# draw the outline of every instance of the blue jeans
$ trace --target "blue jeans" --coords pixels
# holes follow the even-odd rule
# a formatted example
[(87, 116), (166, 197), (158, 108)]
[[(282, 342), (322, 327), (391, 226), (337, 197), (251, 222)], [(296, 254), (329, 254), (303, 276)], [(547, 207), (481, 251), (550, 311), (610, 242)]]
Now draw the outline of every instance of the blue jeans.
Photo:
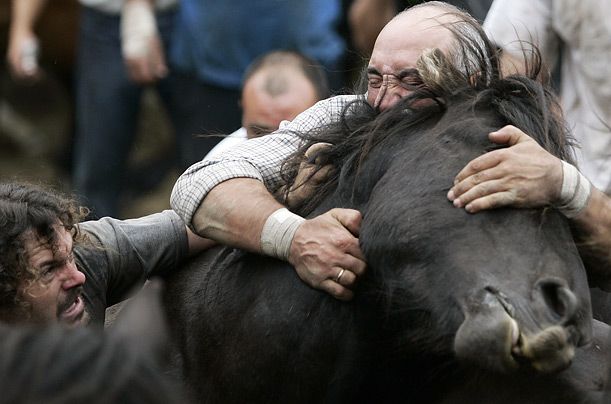
[[(73, 182), (75, 190), (96, 217), (109, 216), (117, 217), (119, 213), (119, 204), (129, 153), (135, 138), (141, 97), (144, 87), (130, 81), (122, 59), (119, 24), (120, 16), (106, 14), (82, 6), (77, 62), (76, 94), (77, 98), (75, 156)], [(240, 114), (238, 104), (239, 93), (227, 103), (235, 105), (234, 116), (220, 114), (215, 101), (197, 94), (197, 87), (181, 74), (175, 73), (170, 65), (170, 74), (155, 85), (157, 91), (168, 113), (176, 133), (176, 151), (169, 153), (169, 157), (182, 170), (202, 158), (219, 141), (219, 137), (203, 138), (194, 135), (218, 130), (222, 133), (229, 133), (240, 126)], [(157, 13), (157, 23), (167, 56), (169, 50), (175, 15), (173, 11)], [(222, 128), (208, 128), (205, 123), (206, 114), (227, 124)]]

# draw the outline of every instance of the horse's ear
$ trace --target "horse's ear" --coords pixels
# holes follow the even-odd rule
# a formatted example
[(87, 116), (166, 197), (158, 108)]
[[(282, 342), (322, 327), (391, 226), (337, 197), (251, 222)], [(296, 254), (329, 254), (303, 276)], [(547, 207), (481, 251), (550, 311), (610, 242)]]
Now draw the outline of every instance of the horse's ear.
[(109, 334), (111, 338), (121, 340), (130, 345), (134, 351), (145, 356), (153, 356), (159, 360), (164, 360), (167, 352), (168, 338), (168, 331), (161, 300), (163, 285), (161, 280), (156, 279), (148, 282), (137, 295), (126, 304), (119, 314), (115, 323), (110, 327)]

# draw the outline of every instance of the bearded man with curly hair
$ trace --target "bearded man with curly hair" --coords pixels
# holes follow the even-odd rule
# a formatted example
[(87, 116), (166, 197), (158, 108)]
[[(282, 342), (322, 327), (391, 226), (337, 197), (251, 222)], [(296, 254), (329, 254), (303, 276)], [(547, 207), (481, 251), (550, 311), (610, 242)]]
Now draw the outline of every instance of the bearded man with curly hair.
[(91, 323), (103, 325), (106, 307), (122, 301), (147, 278), (177, 267), (190, 254), (206, 249), (211, 243), (192, 234), (173, 211), (166, 211), (136, 219), (122, 221), (108, 217), (94, 221), (80, 222), (88, 214), (86, 209), (78, 206), (75, 201), (51, 190), (29, 184), (5, 183), (0, 185), (0, 320), (9, 323), (46, 323), (59, 322), (72, 326)]

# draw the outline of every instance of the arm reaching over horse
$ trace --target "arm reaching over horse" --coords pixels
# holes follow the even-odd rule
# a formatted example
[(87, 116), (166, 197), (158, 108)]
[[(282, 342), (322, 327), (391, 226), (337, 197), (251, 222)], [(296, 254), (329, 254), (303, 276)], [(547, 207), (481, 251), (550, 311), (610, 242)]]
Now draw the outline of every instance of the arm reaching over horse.
[[(366, 265), (359, 246), (358, 238), (361, 216), (358, 211), (347, 209), (334, 209), (326, 213), (302, 223), (295, 232), (290, 247), (288, 260), (294, 267), (299, 277), (310, 286), (325, 291), (340, 300), (349, 300), (353, 297), (351, 289), (358, 276), (363, 274)], [(221, 243), (261, 253), (261, 235), (265, 224), (270, 216), (284, 206), (276, 201), (260, 181), (247, 178), (236, 178), (217, 185), (211, 190), (193, 216), (193, 225), (196, 232)]]
[[(340, 115), (343, 109), (356, 96), (339, 96), (322, 101), (298, 116), (290, 123), (281, 125), (280, 129), (273, 134), (251, 140), (213, 159), (205, 160), (190, 167), (178, 180), (172, 193), (172, 206), (195, 233), (220, 243), (256, 252), (262, 252), (261, 235), (264, 225), (272, 214), (285, 207), (272, 196), (268, 189), (275, 189), (282, 184), (280, 172), (283, 161), (298, 149), (299, 141), (298, 134), (327, 124)], [(349, 290), (357, 276), (363, 273), (365, 265), (359, 246), (357, 237), (360, 223), (360, 214), (354, 210), (337, 209), (302, 223), (295, 232), (287, 256), (277, 257), (287, 260), (295, 267), (299, 277), (311, 286), (328, 292), (338, 299), (349, 300), (353, 293)], [(298, 199), (304, 197), (293, 194)]]
[[(469, 213), (506, 206), (522, 207), (561, 206), (565, 204), (562, 193), (566, 163), (547, 152), (536, 142), (522, 131), (512, 126), (507, 126), (496, 132), (492, 132), (488, 138), (495, 143), (506, 144), (510, 147), (489, 152), (473, 160), (456, 176), (454, 185), (448, 193), (448, 198), (458, 207), (464, 207)], [(569, 210), (569, 215), (582, 239), (589, 240), (581, 245), (581, 254), (597, 261), (609, 261), (608, 252), (611, 248), (611, 238), (608, 233), (611, 228), (611, 198), (591, 185), (589, 194), (580, 204), (578, 209)], [(593, 275), (604, 289), (609, 289), (609, 276), (603, 273)], [(593, 265), (604, 268), (605, 263)]]

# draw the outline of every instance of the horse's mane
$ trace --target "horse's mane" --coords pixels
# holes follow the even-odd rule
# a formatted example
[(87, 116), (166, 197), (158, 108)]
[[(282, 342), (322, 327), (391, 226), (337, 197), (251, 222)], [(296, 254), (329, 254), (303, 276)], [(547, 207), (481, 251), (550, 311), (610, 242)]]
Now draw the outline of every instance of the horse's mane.
[(77, 402), (102, 403), (117, 402), (184, 403), (186, 398), (180, 386), (167, 376), (151, 356), (142, 355), (122, 338), (105, 334), (100, 330), (81, 328), (70, 330), (57, 325), (48, 327), (32, 326), (8, 327), (0, 322), (0, 367), (2, 371), (0, 403), (54, 403)]
[[(302, 138), (302, 146), (283, 166), (283, 175), (287, 186), (283, 188), (286, 193), (302, 185), (296, 182), (296, 175), (307, 149), (315, 143), (324, 142), (332, 144), (310, 160), (318, 169), (330, 164), (335, 167), (333, 174), (320, 184), (314, 196), (295, 209), (303, 214), (309, 213), (317, 206), (336, 188), (340, 173), (356, 173), (371, 151), (386, 139), (404, 134), (419, 124), (432, 118), (440, 118), (454, 102), (468, 102), (472, 110), (482, 106), (493, 109), (503, 123), (513, 125), (525, 132), (550, 153), (568, 162), (573, 162), (571, 147), (573, 142), (563, 120), (557, 99), (548, 84), (537, 81), (542, 68), (539, 50), (533, 46), (532, 52), (524, 53), (526, 74), (503, 77), (499, 63), (499, 53), (477, 22), (454, 12), (456, 22), (442, 24), (455, 36), (455, 45), (451, 51), (444, 53), (438, 49), (426, 49), (417, 62), (414, 80), (419, 83), (411, 94), (386, 111), (379, 113), (362, 98), (352, 102), (345, 107), (338, 121), (310, 132), (297, 134)], [(431, 136), (430, 141), (435, 142), (436, 138)], [(490, 149), (500, 146), (490, 145)]]

